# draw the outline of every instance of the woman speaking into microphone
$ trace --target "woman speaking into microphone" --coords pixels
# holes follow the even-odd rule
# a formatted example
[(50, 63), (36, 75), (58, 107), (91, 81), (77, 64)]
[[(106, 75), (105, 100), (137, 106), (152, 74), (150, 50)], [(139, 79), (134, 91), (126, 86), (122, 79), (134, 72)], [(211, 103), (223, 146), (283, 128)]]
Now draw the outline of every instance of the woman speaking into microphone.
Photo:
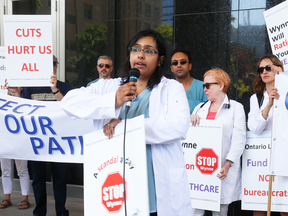
[[(226, 94), (230, 83), (230, 79), (227, 73), (221, 69), (217, 68), (207, 71), (204, 75), (204, 83), (203, 85), (208, 101), (207, 101), (196, 106), (191, 116), (191, 120), (193, 127), (200, 123), (200, 119), (214, 120), (218, 120), (222, 121), (223, 130), (222, 139), (222, 147), (221, 170), (216, 176), (221, 179), (221, 189), (220, 212), (213, 212), (213, 216), (227, 216), (228, 206), (232, 202), (240, 199), (241, 189), (241, 173), (240, 158), (244, 150), (246, 139), (246, 134), (245, 113), (242, 105), (234, 100), (230, 100)], [(194, 213), (194, 216), (204, 215), (205, 211), (198, 209), (193, 209)]]
[[(120, 74), (120, 78), (107, 80), (101, 79), (97, 82), (86, 88), (82, 88), (70, 91), (62, 100), (61, 106), (68, 115), (78, 118), (93, 119), (95, 130), (103, 129), (108, 138), (112, 137), (114, 133), (114, 128), (119, 122), (118, 118), (122, 119), (125, 115), (126, 102), (131, 101), (130, 109), (128, 113), (128, 118), (132, 118), (144, 114), (147, 163), (150, 215), (167, 216), (188, 216), (192, 215), (192, 210), (189, 191), (188, 182), (182, 148), (180, 140), (185, 138), (187, 132), (189, 127), (189, 108), (185, 92), (183, 85), (174, 80), (168, 79), (163, 76), (166, 68), (166, 50), (165, 41), (161, 35), (153, 30), (145, 30), (137, 33), (132, 37), (128, 43), (126, 51), (127, 61)], [(133, 68), (137, 68), (141, 72), (137, 82), (129, 82), (129, 71)]]

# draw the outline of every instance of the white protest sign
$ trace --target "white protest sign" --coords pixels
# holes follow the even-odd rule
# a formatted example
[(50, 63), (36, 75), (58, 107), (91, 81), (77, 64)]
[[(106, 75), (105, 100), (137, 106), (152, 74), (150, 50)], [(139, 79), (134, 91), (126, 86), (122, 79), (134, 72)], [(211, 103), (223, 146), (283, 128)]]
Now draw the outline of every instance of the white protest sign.
[[(249, 131), (247, 133), (247, 138), (244, 153), (242, 159), (242, 210), (248, 210), (267, 211), (268, 199), (269, 175), (269, 169), (271, 142), (271, 130), (267, 131), (263, 131), (260, 135), (256, 135)], [(288, 212), (288, 177), (278, 176), (273, 175), (272, 184), (272, 200), (271, 211)]]
[(182, 144), (189, 184), (190, 193), (192, 208), (209, 210), (214, 211), (220, 211), (221, 185), (221, 180), (217, 176), (221, 168), (222, 130), (222, 122), (217, 121), (201, 120), (200, 125), (195, 127), (191, 126), (190, 127), (186, 136), (186, 140), (182, 141)]
[[(115, 215), (116, 216), (124, 215), (124, 196), (123, 173), (123, 142), (124, 120), (115, 129), (115, 133), (112, 139), (108, 140), (102, 130), (91, 133), (84, 136), (84, 197), (85, 201), (84, 206), (84, 212), (86, 216), (96, 215), (107, 216)], [(127, 193), (126, 205), (127, 207), (127, 215), (138, 215), (149, 216), (148, 188), (146, 160), (146, 152), (144, 120), (143, 114), (135, 118), (127, 120), (126, 148), (125, 185)]]
[(6, 51), (6, 72), (9, 85), (15, 87), (19, 86), (23, 87), (34, 86), (51, 86), (50, 80), (53, 73), (53, 63), (52, 40), (52, 32), (51, 15), (4, 15), (4, 36)]
[(273, 128), (272, 133), (272, 138), (271, 160), (270, 173), (276, 175), (288, 176), (288, 168), (287, 170), (288, 159), (287, 155), (288, 149), (288, 135), (287, 131), (288, 125), (288, 84), (287, 86), (288, 80), (288, 72), (279, 72), (275, 77), (275, 86), (278, 90), (280, 96), (277, 101), (275, 98), (273, 108), (274, 108), (272, 128)]
[(5, 87), (6, 70), (5, 59), (5, 48), (1, 46), (0, 47), (0, 94), (7, 94), (7, 91)]
[(93, 131), (93, 124), (92, 120), (73, 120), (61, 109), (60, 102), (52, 101), (47, 102), (24, 99), (2, 94), (0, 96), (0, 153), (0, 158), (5, 158), (42, 161), (65, 162), (83, 163), (83, 135), (89, 132)]
[(268, 10), (264, 12), (264, 16), (271, 47), (273, 54), (277, 56), (280, 59), (284, 66), (284, 70), (288, 70), (288, 16), (287, 18), (288, 10), (288, 1), (285, 1)]

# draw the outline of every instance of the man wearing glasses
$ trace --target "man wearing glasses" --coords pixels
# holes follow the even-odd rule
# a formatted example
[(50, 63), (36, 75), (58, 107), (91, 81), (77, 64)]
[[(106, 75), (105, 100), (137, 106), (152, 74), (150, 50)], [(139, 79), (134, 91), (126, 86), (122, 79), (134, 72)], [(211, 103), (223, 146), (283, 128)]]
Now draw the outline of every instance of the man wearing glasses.
[(99, 78), (92, 81), (87, 84), (87, 87), (91, 85), (91, 84), (96, 82), (100, 79), (110, 79), (111, 77), (110, 75), (113, 70), (113, 63), (112, 58), (106, 55), (105, 55), (98, 57), (97, 66), (97, 70), (99, 74)]
[(198, 80), (191, 77), (189, 73), (192, 67), (191, 58), (191, 54), (189, 50), (185, 48), (177, 48), (172, 51), (171, 56), (171, 70), (175, 76), (177, 81), (181, 83), (184, 87), (189, 105), (190, 109), (190, 113), (191, 115), (194, 109), (199, 103), (207, 101), (207, 98), (205, 93), (203, 90), (203, 82)]

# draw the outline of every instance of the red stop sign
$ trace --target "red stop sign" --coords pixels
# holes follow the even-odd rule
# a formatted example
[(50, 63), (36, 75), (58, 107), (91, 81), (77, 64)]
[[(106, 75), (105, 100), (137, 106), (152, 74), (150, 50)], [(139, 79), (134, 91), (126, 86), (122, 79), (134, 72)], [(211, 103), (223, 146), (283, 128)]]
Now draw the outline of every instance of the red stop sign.
[(102, 186), (102, 203), (109, 213), (113, 213), (119, 211), (124, 203), (124, 190), (123, 179), (120, 173), (118, 172), (114, 172), (116, 173), (109, 173), (107, 177)]
[(204, 174), (209, 174), (211, 175), (218, 167), (218, 157), (213, 150), (214, 149), (206, 148), (202, 148), (196, 155), (196, 165), (200, 172)]

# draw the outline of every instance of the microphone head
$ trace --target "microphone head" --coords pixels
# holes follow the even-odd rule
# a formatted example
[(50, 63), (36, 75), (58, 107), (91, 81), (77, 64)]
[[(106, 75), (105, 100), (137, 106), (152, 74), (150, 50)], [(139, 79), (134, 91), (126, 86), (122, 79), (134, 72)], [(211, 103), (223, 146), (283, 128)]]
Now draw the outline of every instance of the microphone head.
[(132, 68), (129, 72), (129, 78), (130, 80), (132, 76), (134, 80), (135, 78), (137, 80), (140, 76), (140, 70), (137, 68)]

